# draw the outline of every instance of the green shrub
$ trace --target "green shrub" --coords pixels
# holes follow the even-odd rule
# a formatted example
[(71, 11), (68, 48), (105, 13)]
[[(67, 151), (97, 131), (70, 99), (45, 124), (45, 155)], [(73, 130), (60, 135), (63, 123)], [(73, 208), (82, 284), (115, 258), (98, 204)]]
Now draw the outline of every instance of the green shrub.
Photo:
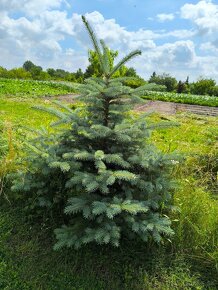
[(169, 92), (171, 92), (175, 90), (177, 85), (177, 80), (173, 77), (168, 74), (163, 73), (162, 75), (156, 75), (155, 71), (150, 78), (149, 81), (149, 83), (153, 83), (164, 86), (166, 87), (166, 91)]
[(191, 86), (191, 93), (201, 95), (213, 95), (215, 87), (216, 87), (216, 81), (212, 79), (205, 79), (201, 78)]
[(172, 182), (169, 177), (173, 164), (174, 158), (170, 155), (164, 155), (149, 142), (150, 132), (150, 127), (144, 119), (144, 117), (133, 120), (126, 119), (126, 112), (131, 104), (140, 100), (139, 96), (143, 94), (148, 85), (133, 89), (122, 84), (129, 78), (112, 78), (116, 71), (128, 61), (142, 52), (134, 51), (121, 60), (115, 67), (111, 68), (108, 56), (108, 49), (101, 40), (102, 51), (86, 19), (82, 18), (92, 40), (101, 65), (102, 78), (88, 78), (83, 85), (78, 86), (78, 90), (81, 94), (81, 98), (86, 104), (86, 112), (80, 108), (73, 111), (65, 105), (58, 103), (62, 110), (38, 107), (38, 109), (46, 111), (58, 117), (56, 125), (65, 124), (60, 133), (48, 136), (39, 131), (41, 136), (29, 146), (32, 151), (28, 156), (27, 161), (28, 171), (24, 173), (20, 172), (14, 181), (13, 190), (26, 193), (25, 200), (29, 199), (30, 207), (42, 207), (53, 216), (60, 217), (59, 222), (64, 220), (65, 225), (55, 231), (58, 242), (54, 248), (58, 249), (64, 246), (78, 248), (87, 243), (94, 242), (119, 246), (121, 238), (135, 239), (140, 238), (145, 242), (151, 239), (160, 242), (163, 236), (171, 236), (173, 233), (170, 227), (171, 223), (167, 215), (171, 207)]

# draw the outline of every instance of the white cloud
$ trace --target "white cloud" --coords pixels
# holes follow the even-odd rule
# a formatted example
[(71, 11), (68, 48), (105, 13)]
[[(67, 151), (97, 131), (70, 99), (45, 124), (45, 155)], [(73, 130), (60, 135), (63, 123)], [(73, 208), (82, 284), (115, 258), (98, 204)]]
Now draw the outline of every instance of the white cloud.
[[(193, 42), (189, 40), (184, 40), (176, 41), (173, 43), (166, 43), (162, 45), (157, 45), (154, 40), (167, 37), (184, 38), (191, 37), (197, 33), (193, 30), (178, 30), (167, 32), (163, 31), (158, 33), (148, 30), (139, 29), (138, 31), (128, 31), (123, 27), (116, 23), (113, 19), (105, 20), (103, 16), (98, 12), (94, 12), (86, 15), (86, 16), (92, 26), (93, 26), (98, 37), (102, 38), (112, 47), (126, 53), (133, 49), (141, 49), (143, 53), (141, 57), (135, 59), (129, 64), (136, 67), (137, 71), (143, 76), (148, 77), (150, 73), (154, 70), (158, 72), (169, 72), (176, 76), (185, 78), (188, 72), (197, 68), (197, 58), (195, 50), (195, 46)], [(86, 32), (81, 21), (80, 15), (74, 14), (73, 18), (75, 38), (79, 39), (82, 44), (90, 47), (90, 43)], [(198, 71), (196, 70), (194, 77), (198, 76)]]
[[(14, 0), (10, 1), (0, 0), (1, 5), (0, 12), (0, 65), (9, 68), (22, 65), (25, 60), (29, 59), (45, 68), (50, 67), (68, 69), (66, 70), (74, 71), (80, 67), (84, 70), (87, 65), (87, 48), (92, 48), (89, 38), (81, 19), (81, 15), (75, 13), (71, 16), (59, 8), (66, 2), (59, 0), (34, 0), (30, 1), (24, 0), (17, 1)], [(87, 13), (86, 16), (90, 23), (94, 28), (98, 37), (104, 39), (109, 46), (113, 49), (121, 51), (120, 57), (134, 49), (141, 49), (143, 53), (139, 58), (134, 59), (130, 65), (134, 66), (142, 76), (148, 77), (154, 69), (157, 73), (168, 72), (179, 78), (185, 78), (188, 74), (196, 77), (203, 72), (211, 65), (210, 73), (213, 72), (214, 76), (218, 78), (218, 69), (214, 64), (216, 60), (212, 57), (201, 57), (196, 54), (194, 43), (188, 39), (192, 37), (199, 31), (198, 25), (196, 29), (188, 30), (157, 31), (147, 30), (142, 28), (134, 31), (130, 31), (120, 25), (113, 19), (105, 19), (103, 15), (97, 11), (91, 13)], [(64, 49), (61, 42), (66, 40), (67, 37), (71, 37), (82, 45), (79, 51), (71, 49)], [(17, 11), (22, 12), (22, 17), (16, 19), (11, 17), (9, 11)], [(185, 14), (185, 6), (183, 6), (183, 16), (194, 21), (196, 16), (191, 16), (191, 14)], [(164, 43), (164, 39), (172, 39), (173, 36), (176, 40), (171, 43)], [(209, 43), (206, 48), (209, 49)]]
[(216, 45), (214, 45), (210, 42), (205, 42), (200, 45), (200, 49), (205, 52), (209, 51), (208, 52), (218, 53), (218, 45), (214, 46)]
[(182, 7), (181, 8), (181, 16), (186, 19), (189, 19), (193, 21), (200, 27), (208, 27), (208, 28), (212, 27), (217, 29), (216, 21), (217, 19), (218, 5), (214, 4), (212, 1), (208, 0), (203, 0), (201, 1), (200, 1), (196, 4), (186, 4)]
[(218, 35), (218, 5), (214, 4), (212, 1), (208, 0), (205, 0), (201, 1), (196, 4), (185, 4), (181, 9), (181, 16), (182, 18), (191, 20), (197, 27), (200, 35), (212, 35), (216, 34), (217, 37)]
[(167, 32), (166, 32), (162, 34), (162, 38), (167, 37), (169, 36), (174, 37), (178, 39), (189, 39), (194, 36), (196, 35), (196, 31), (191, 29), (192, 30), (183, 29), (179, 29), (181, 30), (174, 30)]
[[(0, 53), (0, 65), (8, 67), (21, 65), (27, 58), (38, 63), (44, 63), (43, 67), (52, 60), (57, 59), (57, 55), (61, 56), (64, 52), (60, 44), (60, 41), (64, 40), (66, 36), (73, 36), (72, 23), (72, 19), (68, 18), (66, 12), (57, 10), (48, 11), (48, 10), (42, 12), (37, 16), (29, 18), (23, 16), (19, 18), (15, 19), (9, 16), (5, 11), (1, 12), (0, 23), (0, 38), (1, 42)], [(54, 7), (62, 2), (58, 0), (50, 1), (46, 0), (44, 4), (44, 8)], [(36, 4), (36, 1), (32, 1), (30, 5)], [(25, 6), (26, 1), (21, 1)], [(6, 5), (2, 7), (6, 9)], [(10, 3), (13, 7), (11, 9), (15, 7)]]
[(154, 49), (149, 51), (146, 53), (142, 54), (142, 59), (134, 60), (134, 63), (138, 70), (141, 74), (148, 78), (151, 72), (155, 71), (159, 73), (167, 72), (180, 79), (185, 79), (189, 73), (194, 78), (198, 77), (197, 66), (197, 58), (193, 41), (177, 41), (173, 43), (166, 43), (162, 45), (158, 46)]
[(195, 47), (193, 42), (189, 40), (187, 41), (177, 41), (173, 43), (167, 43), (159, 47), (159, 51), (160, 55), (158, 59), (158, 63), (160, 61), (167, 66), (170, 65), (181, 65), (189, 66), (193, 64), (196, 56), (195, 53)]
[[(114, 49), (118, 49), (121, 50), (125, 49), (127, 51), (134, 49), (149, 49), (155, 47), (154, 39), (159, 35), (149, 30), (140, 29), (136, 31), (129, 31), (122, 27), (113, 19), (104, 19), (103, 15), (96, 11), (85, 15), (89, 22), (93, 27), (98, 37), (104, 39), (106, 43)], [(74, 35), (85, 47), (89, 46), (90, 48), (90, 43), (89, 38), (83, 24), (81, 20), (81, 15), (75, 13), (72, 18)]]
[[(145, 50), (152, 49), (156, 47), (155, 40), (164, 38), (169, 37), (174, 37), (178, 39), (186, 39), (192, 37), (196, 32), (192, 30), (185, 30), (185, 29), (166, 32), (165, 30), (161, 31), (155, 32), (151, 30), (139, 29), (135, 31), (128, 31), (125, 27), (121, 27), (114, 19), (105, 19), (102, 14), (97, 11), (91, 13), (87, 13), (86, 16), (90, 23), (93, 27), (99, 38), (104, 39), (112, 48), (122, 50), (127, 50), (140, 49)], [(77, 14), (74, 14), (72, 20), (74, 27), (73, 29), (75, 37), (79, 40), (84, 47), (90, 46), (89, 38), (83, 24), (81, 20), (81, 15)]]
[(23, 12), (28, 15), (31, 16), (39, 15), (41, 12), (46, 11), (52, 9), (57, 9), (61, 7), (61, 5), (69, 5), (67, 1), (65, 0), (30, 0), (32, 1), (26, 0), (9, 0), (11, 1), (5, 0), (0, 0), (0, 11), (5, 11), (9, 12), (14, 11), (18, 11)]
[(175, 18), (174, 14), (170, 13), (171, 14), (167, 14), (161, 13), (163, 14), (158, 14), (157, 17), (158, 21), (162, 22), (169, 21), (173, 20)]

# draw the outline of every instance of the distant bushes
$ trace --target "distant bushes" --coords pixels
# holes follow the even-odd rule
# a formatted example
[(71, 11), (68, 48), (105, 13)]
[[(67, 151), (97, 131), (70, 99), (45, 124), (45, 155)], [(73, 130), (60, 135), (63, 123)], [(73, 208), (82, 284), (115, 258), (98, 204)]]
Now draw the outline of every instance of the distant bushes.
[(180, 94), (184, 93), (185, 94), (206, 95), (214, 96), (218, 96), (218, 86), (216, 85), (216, 81), (210, 78), (204, 78), (200, 77), (196, 82), (189, 83), (189, 78), (188, 76), (184, 82), (180, 80), (177, 82), (176, 78), (175, 78), (168, 74), (164, 73), (159, 75), (154, 72), (153, 72), (148, 81), (150, 83), (154, 83), (156, 84), (165, 86), (167, 92), (172, 92)]
[(22, 68), (14, 68), (10, 70), (6, 70), (5, 68), (0, 67), (0, 77), (6, 78), (10, 78), (27, 79), (31, 79), (32, 77), (31, 73), (26, 71)]
[(46, 70), (48, 71), (43, 71), (42, 67), (34, 65), (31, 61), (26, 61), (23, 66), (24, 67), (15, 68), (8, 70), (7, 69), (0, 66), (0, 77), (2, 78), (15, 79), (19, 79), (40, 80), (44, 80), (44, 81), (48, 80), (69, 81), (75, 82), (82, 83), (84, 79), (84, 77), (83, 73), (81, 69), (79, 69), (75, 72), (70, 72), (60, 69), (56, 69), (50, 68)]
[(149, 83), (154, 83), (156, 84), (165, 86), (167, 92), (171, 92), (175, 90), (177, 85), (177, 80), (173, 77), (168, 74), (157, 75), (154, 71), (153, 73), (149, 80)]
[(198, 82), (193, 83), (190, 89), (190, 90), (192, 94), (205, 95), (211, 95), (218, 96), (218, 86), (216, 86), (216, 84), (215, 80), (211, 79), (204, 79), (202, 78), (197, 81)]

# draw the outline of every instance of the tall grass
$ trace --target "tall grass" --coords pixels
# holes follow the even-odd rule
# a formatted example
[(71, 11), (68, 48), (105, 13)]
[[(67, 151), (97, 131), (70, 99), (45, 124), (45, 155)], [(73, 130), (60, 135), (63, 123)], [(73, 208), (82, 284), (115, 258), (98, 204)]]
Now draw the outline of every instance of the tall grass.
[[(5, 285), (12, 285), (10, 289), (16, 289), (17, 277), (20, 277), (21, 289), (85, 289), (113, 289), (117, 290), (124, 289), (159, 289), (163, 290), (174, 289), (218, 289), (217, 273), (210, 274), (218, 265), (218, 202), (208, 189), (208, 181), (215, 176), (217, 146), (216, 148), (217, 125), (217, 119), (213, 118), (180, 115), (170, 118), (180, 122), (181, 126), (170, 129), (154, 132), (153, 139), (160, 149), (166, 152), (177, 151), (189, 156), (185, 164), (178, 166), (175, 176), (179, 179), (179, 186), (174, 197), (175, 203), (181, 210), (173, 215), (175, 235), (172, 244), (173, 251), (168, 253), (156, 261), (152, 258), (148, 263), (146, 260), (137, 247), (130, 246), (120, 252), (110, 252), (105, 256), (101, 254), (102, 249), (79, 252), (72, 252), (71, 256), (53, 252), (51, 248), (52, 241), (47, 242), (45, 232), (39, 233), (37, 227), (30, 226), (21, 215), (25, 215), (22, 208), (6, 207), (0, 211), (0, 246), (3, 256), (10, 256), (12, 261), (6, 267), (7, 261), (0, 262), (0, 279), (8, 279)], [(41, 124), (46, 125), (51, 121), (50, 116), (34, 111), (29, 108), (36, 103), (42, 104), (42, 101), (35, 100), (30, 103), (11, 99), (0, 100), (0, 109), (3, 114), (3, 119), (13, 121), (6, 121), (0, 124), (0, 197), (9, 198), (13, 203), (13, 198), (5, 190), (7, 186), (6, 174), (16, 169), (15, 162), (21, 141), (20, 135), (14, 130), (14, 126), (27, 125), (38, 128)], [(174, 253), (186, 262), (177, 260), (171, 265), (169, 261)], [(200, 275), (206, 268), (206, 284), (202, 283)], [(7, 216), (9, 229), (4, 229), (1, 222)], [(4, 241), (1, 235), (11, 234), (10, 243)], [(191, 261), (199, 269), (195, 271), (188, 267)], [(117, 287), (122, 281), (122, 287)], [(16, 250), (16, 259), (13, 257)], [(150, 267), (149, 263), (156, 266)], [(29, 286), (25, 288), (27, 282)]]
[(174, 197), (174, 204), (180, 208), (180, 213), (174, 213), (174, 226), (175, 234), (173, 244), (174, 251), (178, 252), (185, 256), (189, 260), (193, 260), (194, 264), (204, 269), (208, 267), (218, 270), (218, 207), (217, 190), (218, 186), (217, 173), (218, 159), (217, 136), (217, 118), (208, 117), (193, 115), (181, 114), (174, 117), (168, 117), (171, 119), (175, 119), (180, 123), (180, 127), (176, 127), (169, 130), (162, 130), (154, 133), (153, 136), (155, 142), (163, 151), (168, 152), (176, 151), (183, 154), (185, 161), (179, 165), (174, 173), (174, 177), (177, 178), (179, 185)]
[(214, 264), (218, 271), (218, 201), (214, 199), (210, 192), (208, 192), (203, 188), (199, 187), (197, 182), (192, 179), (186, 179), (181, 182), (180, 188), (175, 195), (175, 203), (180, 209), (180, 213), (178, 217), (178, 220), (175, 226), (175, 235), (174, 244), (175, 248), (191, 259), (198, 260), (206, 264)]
[(16, 154), (13, 142), (13, 135), (12, 126), (10, 122), (6, 122), (1, 125), (1, 133), (0, 154), (0, 197), (4, 197), (9, 202), (8, 196), (5, 192), (6, 185), (7, 181), (7, 174), (13, 171), (16, 167), (15, 160)]

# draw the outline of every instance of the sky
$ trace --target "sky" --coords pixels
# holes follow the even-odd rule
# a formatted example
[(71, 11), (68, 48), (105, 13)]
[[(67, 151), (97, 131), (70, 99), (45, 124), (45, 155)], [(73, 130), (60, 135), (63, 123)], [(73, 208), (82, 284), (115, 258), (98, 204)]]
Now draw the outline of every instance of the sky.
[(147, 80), (154, 70), (157, 74), (168, 73), (180, 80), (185, 80), (188, 75), (192, 82), (201, 77), (213, 78), (218, 82), (218, 0), (203, 0), (199, 1), (189, 0), (0, 0), (0, 65), (7, 68), (20, 67), (27, 59), (46, 69), (50, 67), (64, 69), (70, 71), (75, 71), (79, 68), (85, 69), (88, 64), (87, 52), (92, 46), (81, 19), (81, 15), (85, 15), (99, 39), (104, 39), (110, 48), (120, 52), (117, 60), (133, 50), (138, 49), (142, 50), (142, 55), (131, 61), (128, 65), (135, 68), (138, 74)]

